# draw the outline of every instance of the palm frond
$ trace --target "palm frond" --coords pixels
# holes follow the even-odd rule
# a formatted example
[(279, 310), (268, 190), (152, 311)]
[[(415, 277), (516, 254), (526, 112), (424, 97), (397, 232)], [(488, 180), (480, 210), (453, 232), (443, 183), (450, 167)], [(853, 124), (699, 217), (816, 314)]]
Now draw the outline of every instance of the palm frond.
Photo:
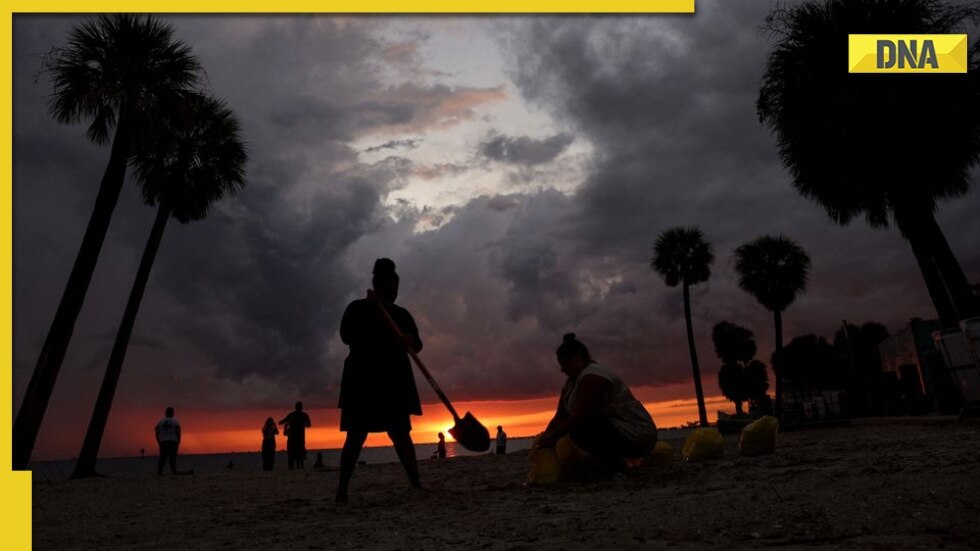
[(678, 227), (663, 231), (658, 237), (654, 245), (654, 256), (651, 262), (651, 267), (664, 278), (666, 284), (670, 287), (676, 286), (683, 281), (690, 285), (706, 281), (710, 276), (710, 266), (714, 258), (712, 246), (706, 241), (700, 229), (695, 227)]
[(735, 266), (738, 277), (738, 286), (753, 296), (770, 311), (784, 311), (805, 289), (810, 265), (810, 260), (804, 249), (790, 239), (781, 236), (764, 236), (737, 248), (735, 252)]

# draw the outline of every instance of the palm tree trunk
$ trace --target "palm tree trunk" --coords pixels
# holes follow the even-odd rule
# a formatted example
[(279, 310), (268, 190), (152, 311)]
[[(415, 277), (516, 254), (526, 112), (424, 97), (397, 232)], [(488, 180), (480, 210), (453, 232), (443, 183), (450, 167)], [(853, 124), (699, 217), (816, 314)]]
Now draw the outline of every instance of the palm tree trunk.
[(145, 248), (114, 344), (90, 423), (73, 473), (71, 478), (80, 478), (98, 475), (95, 469), (99, 450), (131, 335), (157, 251), (170, 215), (170, 209), (161, 204), (159, 208)]
[(934, 215), (930, 213), (924, 218), (924, 225), (927, 232), (927, 239), (937, 267), (951, 297), (959, 320), (980, 315), (980, 302), (975, 295), (972, 287), (936, 220)]
[(781, 311), (775, 309), (774, 314), (775, 336), (775, 349), (773, 365), (773, 369), (775, 381), (775, 401), (774, 408), (776, 417), (780, 419), (782, 411), (782, 391), (781, 368), (780, 364), (781, 360), (781, 352), (783, 348), (782, 322), (781, 315)]
[(942, 327), (946, 328), (958, 326), (958, 316), (951, 298), (931, 251), (927, 241), (924, 237), (916, 233), (907, 236), (920, 270), (924, 279), (929, 294), (935, 308)]
[(894, 218), (902, 234), (909, 242), (941, 324), (944, 328), (957, 326), (958, 318), (951, 296), (934, 257), (934, 252), (929, 242), (927, 225), (931, 214), (921, 212), (921, 208), (908, 208), (897, 205), (894, 211)]
[(697, 355), (694, 338), (690, 303), (689, 286), (686, 280), (683, 284), (683, 295), (685, 315), (689, 349), (691, 359), (700, 423), (702, 426), (707, 427), (708, 423), (706, 411)]
[(128, 117), (122, 114), (113, 139), (109, 160), (101, 182), (95, 205), (67, 284), (28, 385), (12, 431), (12, 469), (21, 470), (26, 469), (58, 375), (73, 333), (73, 329), (83, 304), (124, 179), (128, 157), (129, 141)]

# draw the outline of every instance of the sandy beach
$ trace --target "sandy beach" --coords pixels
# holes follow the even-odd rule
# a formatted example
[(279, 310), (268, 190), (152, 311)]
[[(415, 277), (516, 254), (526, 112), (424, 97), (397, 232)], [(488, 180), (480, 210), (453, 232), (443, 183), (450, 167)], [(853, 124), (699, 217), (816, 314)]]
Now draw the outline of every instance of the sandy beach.
[(980, 533), (980, 426), (945, 417), (855, 420), (849, 426), (782, 432), (776, 454), (756, 458), (738, 457), (736, 435), (726, 437), (726, 457), (701, 464), (680, 461), (681, 442), (674, 442), (676, 461), (671, 465), (637, 467), (624, 482), (565, 483), (547, 488), (525, 486), (526, 453), (421, 461), (424, 491), (410, 490), (399, 464), (365, 465), (355, 473), (348, 506), (333, 503), (337, 472), (296, 471), (250, 472), (243, 470), (188, 476), (148, 476), (35, 483), (33, 497), (34, 549), (498, 549), (502, 550), (583, 549), (739, 548), (752, 547), (888, 549), (976, 549)]

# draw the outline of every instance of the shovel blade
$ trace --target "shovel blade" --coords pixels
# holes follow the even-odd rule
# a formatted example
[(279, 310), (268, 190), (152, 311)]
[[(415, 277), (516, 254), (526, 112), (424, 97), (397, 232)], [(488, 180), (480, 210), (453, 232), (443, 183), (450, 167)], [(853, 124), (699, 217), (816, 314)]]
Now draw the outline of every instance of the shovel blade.
[(484, 452), (488, 450), (490, 446), (490, 437), (488, 429), (483, 426), (469, 411), (448, 431), (458, 443), (468, 450), (475, 452)]

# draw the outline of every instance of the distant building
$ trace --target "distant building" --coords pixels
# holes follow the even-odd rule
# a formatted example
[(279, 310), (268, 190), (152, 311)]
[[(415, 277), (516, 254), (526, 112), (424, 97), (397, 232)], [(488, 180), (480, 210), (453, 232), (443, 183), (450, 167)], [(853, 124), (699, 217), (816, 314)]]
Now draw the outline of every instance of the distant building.
[(962, 405), (962, 397), (953, 380), (933, 337), (933, 333), (942, 330), (938, 320), (922, 320), (914, 317), (907, 325), (880, 344), (879, 348), (885, 379), (885, 390), (888, 400), (890, 414), (923, 414), (934, 410), (949, 414), (958, 413)]
[(937, 331), (933, 333), (934, 341), (951, 376), (964, 401), (964, 409), (971, 413), (980, 413), (980, 317), (960, 321), (960, 328)]

